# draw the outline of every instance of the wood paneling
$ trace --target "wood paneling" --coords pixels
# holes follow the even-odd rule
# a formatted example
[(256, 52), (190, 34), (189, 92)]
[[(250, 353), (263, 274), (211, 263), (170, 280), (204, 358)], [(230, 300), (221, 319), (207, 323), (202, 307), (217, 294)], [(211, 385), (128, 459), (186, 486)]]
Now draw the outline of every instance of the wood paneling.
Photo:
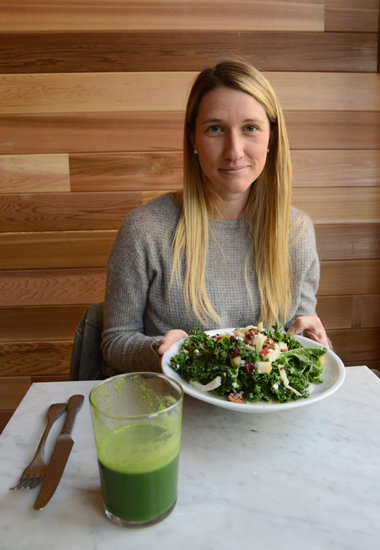
[[(0, 283), (1, 299), (0, 303), (1, 307), (18, 306), (87, 304), (104, 300), (105, 274), (105, 269), (97, 268), (84, 269), (16, 271), (4, 271), (0, 273)], [(318, 292), (319, 296), (332, 296), (341, 295), (380, 294), (380, 260), (348, 260), (346, 261), (326, 261), (322, 262), (320, 287)]]
[(292, 152), (293, 174), (293, 187), (337, 187), (380, 186), (380, 150), (346, 150), (301, 150)]
[(379, 10), (379, 4), (378, 0), (325, 0), (325, 31), (364, 32), (378, 32)]
[(69, 373), (73, 340), (68, 341), (48, 342), (22, 342), (0, 343), (0, 352), (2, 359), (0, 366), (0, 377), (19, 376), (23, 376), (27, 373), (29, 376), (54, 375), (63, 375), (67, 376)]
[(354, 328), (361, 328), (380, 327), (380, 295), (374, 295), (370, 296), (353, 296), (353, 322), (352, 324)]
[[(185, 109), (187, 93), (197, 73), (189, 71), (177, 72), (76, 73), (4, 75), (0, 75), (0, 95), (2, 99), (0, 106), (0, 114), (16, 114), (69, 113), (133, 111), (176, 111)], [(271, 72), (266, 74), (275, 89), (284, 110), (380, 111), (380, 75), (364, 73), (335, 73)], [(295, 87), (299, 92), (294, 93)]]
[(28, 390), (32, 382), (30, 376), (22, 376), (18, 377), (14, 377), (4, 378), (0, 377), (0, 407), (2, 411), (7, 410), (14, 410), (18, 405)]
[[(182, 150), (184, 112), (151, 112), (149, 113), (93, 113), (54, 115), (0, 115), (0, 154), (74, 153), (107, 152), (131, 152), (178, 151)], [(285, 115), (291, 148), (295, 150), (315, 149), (320, 150), (371, 150), (380, 149), (380, 112), (304, 111), (287, 111)]]
[(136, 1), (120, 0), (107, 0), (107, 2), (96, 2), (85, 0), (78, 0), (74, 2), (62, 2), (58, 0), (43, 0), (38, 2), (33, 0), (1, 0), (0, 9), (2, 16), (0, 23), (0, 30), (36, 31), (67, 30), (135, 30), (139, 29), (150, 30), (191, 30), (239, 30), (324, 31), (324, 0), (282, 0), (242, 0), (231, 2), (227, 0), (177, 0)]
[(285, 116), (289, 137), (290, 145), (293, 150), (317, 149), (322, 150), (347, 149), (352, 150), (356, 149), (367, 150), (380, 149), (380, 111), (360, 112), (356, 111), (346, 112), (338, 110), (330, 112), (301, 111), (285, 112)]
[(338, 260), (371, 259), (380, 259), (380, 224), (365, 224), (319, 225), (315, 225), (318, 252), (321, 260)]
[(26, 342), (41, 341), (70, 340), (74, 339), (75, 332), (78, 324), (85, 310), (85, 306), (80, 306), (40, 307), (42, 306), (18, 308), (4, 308), (0, 309), (0, 326), (3, 328), (0, 332), (0, 342)]
[(67, 154), (61, 154), (45, 155), (41, 154), (39, 155), (8, 155), (0, 156), (0, 193), (7, 193), (66, 192), (70, 191), (69, 163)]
[(364, 223), (362, 222), (375, 223), (380, 222), (380, 186), (378, 187), (347, 187), (342, 194), (342, 188), (295, 188), (293, 191), (293, 204), (300, 209), (308, 213), (315, 224), (327, 224)]
[(359, 33), (283, 32), (229, 32), (217, 31), (207, 32), (197, 31), (107, 32), (8, 32), (0, 35), (0, 73), (7, 74), (84, 72), (197, 71), (228, 55), (242, 56), (262, 71), (298, 71), (377, 72), (377, 33)]
[(318, 295), (322, 296), (329, 295), (347, 295), (376, 294), (380, 294), (380, 260), (348, 260), (346, 261), (325, 261), (321, 262), (321, 277)]
[(367, 361), (379, 361), (378, 351), (380, 338), (380, 328), (374, 328), (370, 329), (330, 330), (329, 332), (329, 336), (332, 342), (334, 350), (344, 362), (348, 361), (352, 364), (361, 365), (365, 365)]
[(142, 193), (135, 192), (115, 193), (102, 192), (85, 194), (77, 193), (54, 193), (51, 197), (47, 194), (12, 195), (0, 195), (0, 204), (1, 228), (3, 232), (20, 231), (42, 231), (90, 229), (114, 229), (119, 227), (121, 221), (129, 211), (142, 204)]
[(155, 153), (137, 153), (70, 155), (70, 171), (71, 191), (87, 192), (100, 191), (106, 188), (109, 191), (138, 191), (142, 189), (146, 190), (182, 188), (183, 170), (183, 155), (179, 152), (159, 152)]
[[(105, 230), (101, 231), (70, 231), (7, 233), (0, 234), (0, 269), (38, 269), (61, 268), (94, 267), (105, 267), (112, 244), (116, 235), (116, 230)], [(321, 260), (331, 260), (380, 259), (380, 224), (364, 224), (322, 225), (315, 225), (318, 251)]]
[[(127, 191), (144, 189), (148, 190), (182, 188), (183, 157), (181, 152), (170, 152), (144, 153), (76, 154), (70, 155), (70, 171), (71, 191), (91, 192), (104, 190), (105, 186), (108, 191)], [(292, 157), (294, 177), (293, 187), (317, 187), (380, 186), (380, 150), (301, 150), (292, 152)]]
[(106, 270), (98, 268), (89, 269), (45, 270), (6, 271), (0, 272), (0, 307), (6, 307), (13, 306), (17, 307), (26, 306), (45, 306), (87, 304), (104, 301)]
[[(322, 278), (318, 294), (318, 312), (329, 332), (336, 352), (348, 363), (380, 367), (377, 351), (380, 325), (380, 76), (377, 72), (379, 27), (379, 0), (246, 0), (234, 2), (215, 0), (111, 0), (64, 2), (60, 0), (0, 0), (0, 271), (0, 376), (27, 376), (33, 380), (67, 379), (75, 328), (87, 304), (103, 300), (107, 258), (121, 220), (132, 209), (182, 185), (182, 151), (184, 107), (190, 84), (199, 70), (230, 54), (243, 56), (268, 75), (284, 109), (293, 158), (294, 178), (294, 204), (309, 212), (315, 224)], [(0, 424), (7, 412), (0, 410)]]
[[(29, 153), (98, 152), (176, 150), (182, 150), (184, 112), (120, 113), (104, 113), (62, 114), (0, 116), (0, 153), (7, 154)], [(378, 123), (375, 118), (375, 127), (380, 129), (380, 116)]]
[(321, 320), (326, 330), (335, 329), (349, 329), (352, 325), (352, 313), (353, 303), (352, 296), (319, 296), (317, 304), (317, 313)]
[(116, 234), (116, 230), (109, 230), (97, 231), (71, 231), (7, 233), (0, 233), (0, 269), (38, 269), (82, 267), (105, 267), (107, 262), (110, 250)]

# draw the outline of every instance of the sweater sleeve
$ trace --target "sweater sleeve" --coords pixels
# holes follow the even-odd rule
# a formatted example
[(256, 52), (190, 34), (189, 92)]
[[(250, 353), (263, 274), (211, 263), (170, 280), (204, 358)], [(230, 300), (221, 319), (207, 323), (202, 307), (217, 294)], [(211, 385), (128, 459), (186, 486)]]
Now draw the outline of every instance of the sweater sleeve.
[(138, 213), (132, 212), (124, 221), (116, 237), (109, 257), (104, 310), (104, 330), (102, 336), (102, 346), (104, 357), (109, 364), (120, 372), (152, 371), (161, 372), (158, 354), (153, 349), (153, 344), (161, 339), (162, 335), (148, 336), (144, 335), (144, 314), (148, 298), (150, 282), (154, 269), (148, 228), (144, 228), (143, 220)]

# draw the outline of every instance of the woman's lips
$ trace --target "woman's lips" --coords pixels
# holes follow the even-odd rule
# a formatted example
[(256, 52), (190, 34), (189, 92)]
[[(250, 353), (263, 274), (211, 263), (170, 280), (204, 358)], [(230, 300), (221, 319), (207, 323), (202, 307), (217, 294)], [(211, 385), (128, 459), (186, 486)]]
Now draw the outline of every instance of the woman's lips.
[(244, 171), (247, 167), (248, 166), (241, 166), (239, 167), (233, 167), (223, 168), (219, 168), (219, 172), (220, 171), (227, 174), (236, 174)]

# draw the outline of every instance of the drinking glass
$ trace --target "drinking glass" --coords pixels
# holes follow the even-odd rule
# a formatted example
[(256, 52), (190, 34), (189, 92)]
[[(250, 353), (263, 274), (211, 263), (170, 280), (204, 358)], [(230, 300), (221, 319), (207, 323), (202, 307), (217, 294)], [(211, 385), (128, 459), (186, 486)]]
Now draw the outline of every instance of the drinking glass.
[(117, 375), (101, 382), (91, 390), (89, 398), (102, 489), (104, 509), (108, 518), (119, 525), (135, 527), (156, 523), (169, 515), (176, 504), (179, 456), (181, 435), (183, 392), (181, 385), (174, 380), (161, 374), (141, 372)]

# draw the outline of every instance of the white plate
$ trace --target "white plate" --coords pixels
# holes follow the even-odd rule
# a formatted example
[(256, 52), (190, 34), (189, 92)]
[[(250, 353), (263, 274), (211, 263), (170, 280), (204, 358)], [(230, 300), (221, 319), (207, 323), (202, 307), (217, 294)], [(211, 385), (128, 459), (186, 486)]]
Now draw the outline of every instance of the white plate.
[[(162, 361), (162, 370), (168, 376), (178, 381), (182, 386), (185, 393), (193, 397), (220, 407), (242, 412), (259, 413), (276, 412), (312, 404), (333, 394), (343, 384), (345, 377), (345, 367), (342, 361), (335, 353), (330, 350), (323, 356), (323, 364), (325, 368), (323, 375), (323, 383), (315, 385), (309, 397), (285, 403), (273, 402), (259, 402), (242, 404), (230, 402), (224, 397), (216, 396), (208, 392), (201, 392), (195, 389), (178, 375), (170, 366), (170, 359), (178, 353), (181, 346), (186, 339), (182, 339), (174, 344), (163, 356)], [(321, 345), (307, 338), (300, 336), (294, 337), (305, 347), (322, 347)], [(220, 329), (205, 332), (211, 336), (217, 334), (231, 333), (236, 329)]]

